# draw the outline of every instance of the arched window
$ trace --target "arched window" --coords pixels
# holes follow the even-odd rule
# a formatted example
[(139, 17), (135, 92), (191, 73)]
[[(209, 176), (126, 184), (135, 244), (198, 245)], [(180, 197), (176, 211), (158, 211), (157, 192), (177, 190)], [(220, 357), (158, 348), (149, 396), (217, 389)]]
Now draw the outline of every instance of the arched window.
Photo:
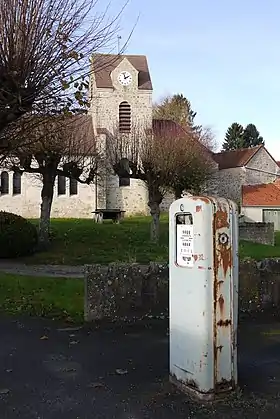
[(58, 195), (65, 195), (66, 193), (66, 178), (64, 176), (58, 175)]
[(119, 132), (128, 133), (131, 131), (131, 108), (127, 101), (123, 101), (125, 102), (121, 102), (119, 106)]
[(78, 193), (78, 181), (76, 179), (70, 178), (70, 184), (69, 188), (70, 190), (70, 195), (77, 195)]
[(17, 172), (14, 172), (13, 175), (13, 195), (16, 195), (21, 194), (21, 173)]
[(1, 193), (2, 195), (7, 194), (9, 194), (9, 175), (7, 171), (3, 171), (1, 174)]

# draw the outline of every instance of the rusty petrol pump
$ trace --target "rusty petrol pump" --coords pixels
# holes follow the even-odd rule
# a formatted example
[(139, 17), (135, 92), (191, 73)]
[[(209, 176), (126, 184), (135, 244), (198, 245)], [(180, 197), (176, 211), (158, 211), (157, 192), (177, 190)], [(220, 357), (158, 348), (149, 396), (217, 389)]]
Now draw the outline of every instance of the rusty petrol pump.
[(185, 392), (189, 392), (200, 399), (211, 401), (235, 390), (237, 386), (237, 333), (238, 299), (238, 210), (236, 204), (224, 198), (202, 197), (189, 196), (179, 199), (172, 203), (169, 214), (169, 259), (170, 281), (170, 378), (172, 382)]

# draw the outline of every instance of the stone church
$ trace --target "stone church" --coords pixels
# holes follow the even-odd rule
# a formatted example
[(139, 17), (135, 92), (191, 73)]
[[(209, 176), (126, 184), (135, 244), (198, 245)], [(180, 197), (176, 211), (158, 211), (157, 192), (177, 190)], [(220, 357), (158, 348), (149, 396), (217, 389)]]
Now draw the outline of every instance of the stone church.
[[(146, 57), (139, 55), (128, 55), (122, 56), (104, 55), (92, 60), (93, 72), (90, 82), (90, 108), (89, 113), (92, 118), (94, 133), (100, 144), (106, 146), (107, 136), (117, 128), (121, 132), (129, 132), (132, 125), (143, 125), (153, 128), (154, 122), (152, 116), (153, 91), (151, 78)], [(90, 218), (95, 208), (120, 209), (125, 211), (127, 215), (148, 213), (147, 199), (147, 191), (143, 182), (133, 179), (122, 179), (109, 172), (106, 178), (96, 184), (89, 185), (75, 184), (68, 179), (58, 177), (56, 184), (52, 209), (52, 217), (57, 218)], [(210, 194), (223, 196), (233, 199), (240, 204), (242, 199), (242, 185), (273, 182), (279, 176), (279, 166), (263, 146), (252, 149), (218, 153), (211, 153), (213, 164), (213, 174), (207, 185), (205, 192)], [(41, 183), (34, 175), (28, 174), (19, 175), (0, 168), (1, 193), (0, 198), (0, 209), (17, 213), (27, 218), (39, 218)], [(168, 196), (163, 202), (162, 209), (167, 210), (173, 197)]]

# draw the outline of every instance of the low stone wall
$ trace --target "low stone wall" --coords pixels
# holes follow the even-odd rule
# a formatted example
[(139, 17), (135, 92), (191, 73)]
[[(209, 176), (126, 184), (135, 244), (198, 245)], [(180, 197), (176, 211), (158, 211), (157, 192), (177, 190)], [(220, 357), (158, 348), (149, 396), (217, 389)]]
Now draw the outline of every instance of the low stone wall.
[(261, 223), (263, 222), (255, 223), (248, 223), (246, 222), (239, 225), (239, 236), (240, 240), (246, 240), (258, 243), (269, 245), (274, 245), (274, 223)]
[[(163, 317), (168, 315), (169, 297), (169, 270), (167, 264), (151, 263), (147, 266), (135, 264), (112, 264), (107, 267), (99, 265), (89, 265), (85, 267), (85, 321), (92, 321), (106, 320), (114, 321), (125, 319), (137, 319), (150, 316), (155, 317)], [(249, 260), (240, 262), (239, 289), (239, 313), (254, 313), (272, 309), (276, 312), (280, 306), (280, 260), (273, 260), (267, 259), (260, 262)]]

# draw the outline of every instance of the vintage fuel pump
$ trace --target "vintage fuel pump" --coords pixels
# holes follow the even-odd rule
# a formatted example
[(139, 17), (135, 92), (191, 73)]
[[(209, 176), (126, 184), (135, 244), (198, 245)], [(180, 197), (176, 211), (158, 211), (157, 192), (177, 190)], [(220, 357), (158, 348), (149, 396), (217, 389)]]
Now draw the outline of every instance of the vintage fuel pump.
[(207, 400), (212, 400), (234, 390), (237, 385), (237, 324), (238, 302), (238, 208), (232, 201), (222, 198), (188, 196), (177, 200), (171, 204), (169, 215), (169, 258), (170, 280), (170, 380), (184, 391), (192, 393), (199, 398)]

